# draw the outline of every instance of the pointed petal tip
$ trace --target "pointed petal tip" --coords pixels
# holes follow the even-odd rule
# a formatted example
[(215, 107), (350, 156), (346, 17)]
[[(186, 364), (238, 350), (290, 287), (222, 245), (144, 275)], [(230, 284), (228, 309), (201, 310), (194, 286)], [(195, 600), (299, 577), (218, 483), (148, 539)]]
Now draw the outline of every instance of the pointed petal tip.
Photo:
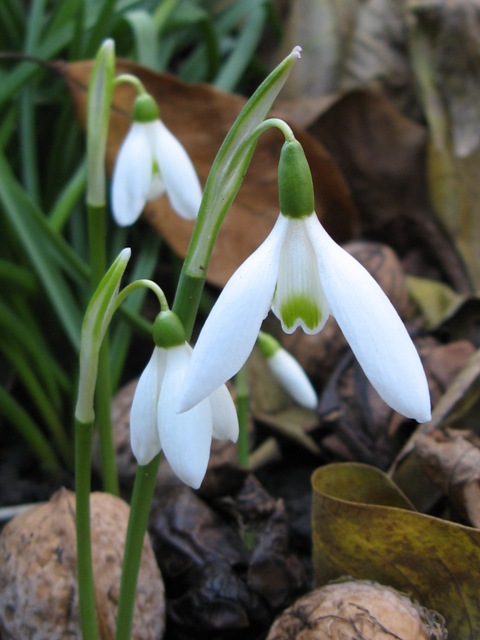
[(421, 411), (417, 410), (415, 415), (413, 416), (416, 421), (421, 424), (431, 421), (432, 417), (430, 406), (428, 402), (428, 406), (424, 408), (423, 407)]
[(139, 448), (135, 446), (134, 441), (131, 442), (132, 452), (139, 466), (144, 466), (150, 463), (153, 459), (161, 450), (150, 447), (143, 447)]
[(238, 438), (239, 430), (238, 414), (234, 403), (229, 391), (225, 385), (220, 385), (209, 397), (212, 416), (213, 437), (222, 440), (229, 440), (232, 442), (236, 442)]

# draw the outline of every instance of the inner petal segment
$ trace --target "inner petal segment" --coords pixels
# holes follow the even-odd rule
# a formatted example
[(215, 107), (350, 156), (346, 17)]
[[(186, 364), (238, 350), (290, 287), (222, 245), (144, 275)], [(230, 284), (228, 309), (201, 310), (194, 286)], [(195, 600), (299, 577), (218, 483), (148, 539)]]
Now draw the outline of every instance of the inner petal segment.
[(284, 331), (291, 334), (299, 325), (306, 333), (311, 334), (319, 332), (323, 327), (329, 315), (329, 309), (320, 280), (315, 253), (305, 223), (303, 219), (289, 219), (288, 227), (282, 247), (278, 277), (272, 308), (275, 314), (281, 320)]

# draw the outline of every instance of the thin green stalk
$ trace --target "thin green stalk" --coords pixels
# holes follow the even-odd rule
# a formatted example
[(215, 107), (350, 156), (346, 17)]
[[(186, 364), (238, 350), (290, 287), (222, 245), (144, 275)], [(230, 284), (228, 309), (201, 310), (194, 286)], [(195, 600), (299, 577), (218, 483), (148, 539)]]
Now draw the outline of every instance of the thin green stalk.
[(189, 274), (185, 269), (182, 269), (172, 309), (180, 319), (185, 329), (186, 341), (190, 340), (202, 294), (205, 281), (205, 272), (201, 275), (197, 276)]
[[(111, 412), (111, 377), (108, 335), (106, 335), (99, 353), (97, 386), (95, 395), (97, 420), (99, 435), (100, 453), (102, 464), (102, 475), (104, 490), (115, 495), (119, 495), (118, 476), (116, 466), (116, 459), (112, 435)], [(89, 244), (91, 272), (91, 290), (93, 294), (105, 273), (106, 269), (106, 211), (105, 206), (95, 206), (87, 204), (89, 227)]]
[(239, 423), (239, 435), (237, 445), (237, 457), (239, 465), (246, 468), (249, 466), (250, 449), (249, 444), (248, 421), (249, 394), (247, 365), (244, 365), (237, 374), (235, 380), (235, 386), (237, 406), (237, 411)]
[(90, 287), (92, 294), (96, 289), (106, 270), (106, 210), (105, 205), (95, 206), (87, 203), (88, 219), (89, 251), (89, 261), (91, 270), (90, 275)]
[(109, 337), (107, 332), (103, 340), (99, 355), (96, 394), (96, 410), (99, 439), (99, 445), (101, 464), (103, 486), (105, 491), (114, 495), (119, 495), (119, 485), (111, 417), (111, 405), (112, 393), (110, 360)]
[(76, 526), (77, 548), (77, 567), (79, 602), (80, 622), (83, 640), (99, 640), (96, 612), (96, 603), (92, 561), (90, 522), (91, 457), (93, 430), (93, 423), (82, 423), (75, 420), (75, 447), (76, 453), (75, 466), (76, 488)]
[(157, 475), (161, 454), (159, 454), (148, 464), (137, 468), (131, 504), (130, 514), (127, 531), (121, 578), (116, 635), (116, 640), (130, 640), (132, 627), (138, 574), (142, 555), (144, 538), (147, 528), (150, 510), (157, 479)]

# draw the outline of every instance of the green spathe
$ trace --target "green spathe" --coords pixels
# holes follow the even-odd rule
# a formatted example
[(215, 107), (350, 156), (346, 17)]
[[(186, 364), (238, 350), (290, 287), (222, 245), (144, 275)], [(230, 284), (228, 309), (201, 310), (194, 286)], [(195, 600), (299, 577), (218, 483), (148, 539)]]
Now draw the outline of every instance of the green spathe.
[(258, 346), (261, 352), (266, 358), (270, 358), (281, 349), (281, 344), (273, 336), (262, 331), (260, 331), (257, 341)]
[(157, 104), (153, 97), (150, 94), (144, 93), (136, 97), (133, 108), (133, 122), (148, 123), (159, 119), (159, 109)]
[(153, 337), (155, 345), (159, 348), (167, 349), (170, 348), (183, 345), (185, 342), (185, 330), (178, 316), (172, 311), (168, 310), (160, 312), (155, 320), (153, 327)]
[(284, 143), (280, 156), (278, 174), (280, 211), (286, 216), (293, 218), (301, 218), (311, 215), (315, 208), (313, 185), (310, 169), (302, 145), (296, 140), (288, 140)]
[(296, 295), (286, 299), (282, 304), (280, 311), (283, 323), (288, 329), (293, 328), (297, 320), (301, 319), (310, 330), (314, 330), (321, 322), (323, 313), (315, 300), (304, 295)]
[(82, 326), (80, 350), (80, 364), (79, 387), (75, 416), (80, 423), (87, 424), (93, 422), (94, 418), (93, 400), (97, 375), (99, 353), (102, 342), (115, 310), (120, 283), (131, 255), (131, 248), (125, 248), (120, 253), (100, 282), (88, 305)]

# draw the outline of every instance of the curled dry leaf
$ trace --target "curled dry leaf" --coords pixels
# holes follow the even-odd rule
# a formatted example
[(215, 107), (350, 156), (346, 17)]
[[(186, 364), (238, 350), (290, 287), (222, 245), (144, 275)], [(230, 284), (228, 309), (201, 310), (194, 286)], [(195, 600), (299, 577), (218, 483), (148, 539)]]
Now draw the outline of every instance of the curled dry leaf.
[[(40, 639), (58, 640), (81, 636), (78, 606), (75, 518), (75, 494), (62, 488), (49, 501), (18, 516), (7, 524), (0, 535), (0, 628), (2, 636), (11, 640)], [(100, 636), (104, 640), (115, 639), (115, 633), (121, 569), (129, 509), (125, 502), (109, 494), (93, 493), (91, 499), (92, 551), (97, 613)], [(165, 608), (164, 585), (148, 537), (145, 537), (138, 581), (132, 635), (134, 640), (159, 640), (163, 637), (165, 622)]]
[[(444, 388), (444, 392), (435, 404), (432, 414), (432, 421), (419, 425), (399, 453), (395, 464), (398, 473), (399, 468), (408, 458), (414, 448), (416, 439), (422, 434), (426, 434), (440, 427), (444, 428), (454, 425), (459, 421), (471, 416), (477, 403), (480, 386), (480, 350), (473, 351), (472, 345), (465, 341), (460, 341), (453, 346), (449, 345), (450, 349), (457, 349), (464, 354), (462, 366), (462, 358), (457, 360), (457, 366), (450, 370), (451, 374), (448, 384)], [(449, 367), (448, 356), (437, 369), (439, 375), (442, 365)], [(477, 415), (473, 414), (474, 419)]]
[(423, 469), (432, 482), (441, 489), (443, 493), (449, 497), (453, 506), (458, 513), (475, 527), (480, 528), (480, 438), (470, 431), (448, 429), (444, 432), (436, 430), (429, 434), (419, 436), (415, 442), (415, 450)]
[[(247, 101), (242, 97), (224, 92), (205, 84), (187, 84), (168, 75), (155, 73), (129, 61), (117, 61), (117, 73), (129, 73), (137, 75), (159, 104), (161, 116), (167, 126), (188, 150), (203, 185), (217, 152), (236, 117)], [(249, 171), (224, 223), (215, 247), (207, 277), (214, 285), (223, 286), (234, 271), (259, 245), (268, 235), (278, 215), (277, 168), (283, 137), (279, 132), (269, 132), (260, 137)], [(358, 229), (356, 211), (341, 173), (329, 154), (310, 136), (296, 127), (295, 134), (304, 147), (312, 172), (315, 186), (317, 211), (326, 227), (338, 241), (346, 241), (356, 236)], [(147, 206), (145, 216), (180, 256), (185, 256), (194, 223), (180, 219), (172, 210), (165, 196)], [(106, 161), (111, 169), (119, 146), (130, 124), (134, 91), (130, 86), (122, 85), (115, 90)], [(86, 89), (92, 66), (91, 61), (68, 64), (58, 63), (57, 68), (67, 83), (80, 120), (85, 123)]]
[(345, 579), (325, 586), (309, 593), (298, 600), (276, 620), (267, 636), (267, 640), (391, 640), (446, 640), (447, 634), (443, 619), (438, 613), (425, 609), (397, 590), (372, 581)]

